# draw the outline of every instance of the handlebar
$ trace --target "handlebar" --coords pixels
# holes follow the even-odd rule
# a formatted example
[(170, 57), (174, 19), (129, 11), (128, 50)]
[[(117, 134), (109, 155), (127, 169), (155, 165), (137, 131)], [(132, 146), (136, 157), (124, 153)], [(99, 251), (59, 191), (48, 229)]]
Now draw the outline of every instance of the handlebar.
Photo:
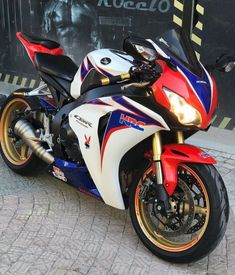
[(124, 74), (122, 74), (117, 76), (113, 76), (108, 78), (105, 78), (101, 79), (101, 86), (106, 86), (112, 84), (114, 84), (121, 81), (128, 80), (131, 78), (131, 75), (128, 73)]
[(106, 86), (111, 84), (115, 84), (118, 82), (126, 80), (133, 80), (134, 82), (141, 83), (143, 82), (152, 84), (162, 73), (162, 69), (159, 64), (154, 63), (150, 64), (142, 63), (143, 64), (136, 65), (131, 67), (129, 72), (125, 74), (121, 74), (121, 75), (104, 78), (100, 80), (100, 85), (102, 86)]

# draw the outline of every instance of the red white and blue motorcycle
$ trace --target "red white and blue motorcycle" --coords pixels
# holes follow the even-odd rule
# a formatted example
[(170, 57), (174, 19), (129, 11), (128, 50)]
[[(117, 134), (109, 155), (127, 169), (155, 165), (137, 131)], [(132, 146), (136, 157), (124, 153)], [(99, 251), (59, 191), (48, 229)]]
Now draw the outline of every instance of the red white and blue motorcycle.
[[(80, 190), (109, 205), (123, 210), (129, 207), (132, 221), (136, 232), (146, 247), (159, 257), (172, 262), (189, 262), (204, 257), (215, 248), (224, 235), (229, 216), (229, 204), (226, 189), (221, 177), (213, 165), (217, 162), (205, 152), (198, 148), (184, 143), (185, 139), (200, 130), (205, 130), (209, 127), (217, 105), (217, 91), (214, 79), (197, 59), (189, 38), (181, 30), (170, 30), (155, 42), (135, 37), (129, 37), (124, 42), (124, 51), (109, 49), (96, 50), (88, 54), (79, 67), (67, 56), (56, 42), (27, 34), (17, 33), (18, 37), (26, 49), (41, 78), (46, 84), (32, 90), (22, 88), (12, 93), (3, 104), (1, 111), (0, 136), (1, 154), (6, 164), (18, 174), (31, 175), (46, 166), (51, 174), (62, 181), (70, 183)], [(224, 64), (223, 58), (218, 61), (222, 70), (234, 64), (232, 60), (227, 60)]]

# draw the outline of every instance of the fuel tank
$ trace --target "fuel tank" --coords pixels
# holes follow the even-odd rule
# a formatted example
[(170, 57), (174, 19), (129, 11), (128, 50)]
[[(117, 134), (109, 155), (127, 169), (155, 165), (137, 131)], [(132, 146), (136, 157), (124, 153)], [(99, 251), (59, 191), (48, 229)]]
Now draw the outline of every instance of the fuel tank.
[(71, 85), (71, 95), (76, 99), (82, 94), (88, 90), (96, 86), (102, 78), (107, 77), (114, 76), (122, 74), (127, 73), (133, 65), (133, 59), (134, 58), (122, 51), (110, 49), (99, 49), (101, 50), (96, 50), (90, 53), (85, 57), (78, 70)]

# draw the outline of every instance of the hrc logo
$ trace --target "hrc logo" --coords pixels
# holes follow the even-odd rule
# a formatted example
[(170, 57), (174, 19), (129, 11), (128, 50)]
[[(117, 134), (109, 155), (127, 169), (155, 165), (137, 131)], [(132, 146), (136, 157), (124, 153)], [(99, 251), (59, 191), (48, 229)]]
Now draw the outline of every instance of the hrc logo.
[(145, 122), (141, 121), (137, 121), (136, 119), (124, 114), (121, 114), (119, 122), (120, 124), (125, 125), (129, 127), (133, 128), (140, 131), (144, 131), (144, 127), (143, 129), (141, 126), (145, 126), (146, 124)]

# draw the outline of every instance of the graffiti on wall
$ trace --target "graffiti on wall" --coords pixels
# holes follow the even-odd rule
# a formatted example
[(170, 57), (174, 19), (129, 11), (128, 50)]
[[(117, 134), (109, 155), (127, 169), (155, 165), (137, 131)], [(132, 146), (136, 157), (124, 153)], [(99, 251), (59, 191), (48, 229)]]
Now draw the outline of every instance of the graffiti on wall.
[(158, 11), (161, 13), (165, 13), (169, 11), (171, 7), (171, 3), (170, 0), (158, 0), (144, 1), (140, 1), (134, 2), (136, 1), (131, 1), (119, 0), (121, 1), (113, 0), (99, 0), (98, 3), (98, 7), (103, 6), (109, 8), (115, 8), (119, 9), (122, 8), (132, 10), (147, 11), (154, 12)]
[(74, 1), (64, 0), (59, 1), (57, 0), (51, 0), (46, 3), (43, 14), (42, 33), (43, 31), (44, 36), (55, 37), (63, 46), (65, 51), (68, 55), (73, 56), (75, 49), (78, 56), (82, 55), (84, 50), (91, 51), (91, 50), (100, 48), (102, 44), (102, 40), (98, 22), (98, 15), (94, 5), (90, 5), (86, 0), (72, 0)]

